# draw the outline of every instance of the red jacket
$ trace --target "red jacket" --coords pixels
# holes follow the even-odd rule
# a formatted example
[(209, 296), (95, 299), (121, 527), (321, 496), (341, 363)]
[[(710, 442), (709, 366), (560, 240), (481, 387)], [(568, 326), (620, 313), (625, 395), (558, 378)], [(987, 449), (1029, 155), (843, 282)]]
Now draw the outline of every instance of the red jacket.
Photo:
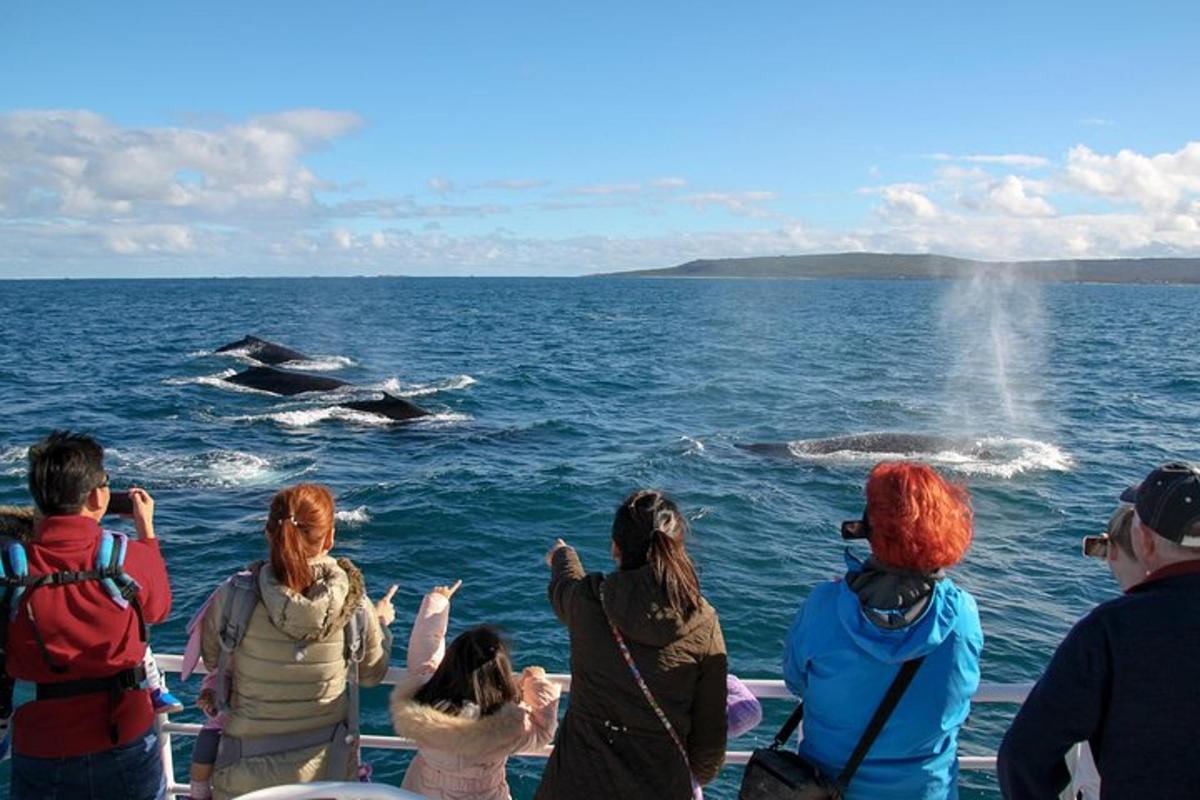
[[(7, 673), (18, 680), (45, 683), (107, 677), (140, 664), (145, 654), (135, 610), (118, 606), (98, 581), (43, 587), (29, 590), (20, 602), (20, 611), (8, 629)], [(155, 720), (147, 690), (123, 692), (113, 710), (106, 692), (26, 703), (17, 710), (14, 720), (13, 750), (20, 755), (47, 758), (73, 757), (112, 749), (111, 724), (117, 722), (120, 744), (128, 744), (146, 731)], [(51, 516), (42, 521), (32, 543), (26, 545), (30, 575), (94, 568), (101, 529), (96, 521), (80, 515)], [(139, 598), (147, 625), (165, 620), (170, 610), (171, 593), (164, 561), (156, 540), (130, 541), (123, 569), (140, 584)], [(38, 645), (25, 606), (30, 606), (53, 663), (68, 665), (64, 674), (52, 673)]]

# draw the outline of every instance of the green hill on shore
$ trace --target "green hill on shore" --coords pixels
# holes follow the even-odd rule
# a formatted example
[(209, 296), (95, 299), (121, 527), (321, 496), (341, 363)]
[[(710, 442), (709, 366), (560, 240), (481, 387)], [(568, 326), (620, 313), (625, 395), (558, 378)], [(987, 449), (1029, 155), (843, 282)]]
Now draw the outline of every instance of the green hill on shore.
[(588, 277), (666, 278), (787, 278), (803, 279), (826, 278), (875, 279), (954, 278), (979, 274), (992, 274), (1055, 282), (1154, 283), (1200, 283), (1200, 258), (1140, 258), (986, 262), (929, 254), (838, 253), (832, 254), (694, 260), (675, 267), (596, 274)]

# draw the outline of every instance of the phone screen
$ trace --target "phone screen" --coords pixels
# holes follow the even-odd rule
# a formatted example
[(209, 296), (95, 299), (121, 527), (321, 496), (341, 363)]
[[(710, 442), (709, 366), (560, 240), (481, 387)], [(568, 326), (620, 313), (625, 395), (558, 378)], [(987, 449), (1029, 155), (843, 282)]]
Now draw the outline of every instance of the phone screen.
[(1108, 537), (1104, 536), (1085, 536), (1082, 541), (1082, 551), (1085, 556), (1101, 558), (1106, 558), (1108, 553), (1109, 541)]
[(133, 504), (129, 492), (111, 492), (110, 500), (106, 514), (125, 515), (132, 515), (133, 511)]

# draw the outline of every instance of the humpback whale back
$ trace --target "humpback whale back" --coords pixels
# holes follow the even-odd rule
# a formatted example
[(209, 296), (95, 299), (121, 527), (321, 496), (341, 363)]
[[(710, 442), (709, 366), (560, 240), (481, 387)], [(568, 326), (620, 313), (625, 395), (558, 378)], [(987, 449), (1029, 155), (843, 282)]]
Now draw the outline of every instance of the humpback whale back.
[(404, 399), (384, 393), (383, 398), (375, 400), (343, 402), (339, 405), (360, 411), (381, 415), (394, 420), (405, 420), (429, 416), (429, 412)]
[(862, 434), (796, 441), (788, 445), (789, 450), (794, 454), (824, 455), (841, 452), (856, 453), (887, 453), (909, 455), (925, 455), (943, 452), (965, 450), (977, 450), (975, 442), (942, 435), (910, 433), (868, 433)]
[(224, 345), (216, 349), (216, 353), (241, 353), (261, 363), (269, 365), (277, 365), (285, 362), (306, 360), (309, 356), (281, 345), (248, 335), (241, 340)]
[(230, 383), (280, 395), (291, 396), (307, 392), (327, 391), (350, 385), (346, 382), (337, 379), (284, 370), (268, 366), (261, 366), (248, 369), (223, 379)]
[(739, 449), (769, 457), (823, 464), (871, 465), (883, 460), (916, 459), (967, 474), (988, 475), (1006, 478), (1030, 470), (1068, 471), (1073, 463), (1071, 457), (1052, 444), (1032, 439), (987, 436), (979, 438), (908, 432), (877, 432), (792, 441), (736, 444)]

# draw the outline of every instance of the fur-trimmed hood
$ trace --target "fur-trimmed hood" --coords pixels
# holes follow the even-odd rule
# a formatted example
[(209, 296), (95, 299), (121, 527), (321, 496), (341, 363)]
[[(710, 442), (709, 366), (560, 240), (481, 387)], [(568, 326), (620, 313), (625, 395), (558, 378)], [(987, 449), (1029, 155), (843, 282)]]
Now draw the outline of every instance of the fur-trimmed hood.
[(361, 601), (365, 591), (362, 574), (347, 558), (335, 559), (326, 555), (309, 560), (315, 580), (311, 587), (302, 594), (295, 592), (281, 584), (270, 567), (257, 570), (261, 598), (274, 626), (290, 638), (303, 641), (319, 641), (328, 638), (333, 632), (344, 628)]
[(34, 506), (14, 506), (0, 505), (0, 535), (15, 538), (22, 541), (27, 541), (31, 540), (37, 524), (41, 517)]
[(390, 710), (395, 731), (400, 736), (414, 740), (421, 746), (439, 750), (451, 751), (466, 759), (477, 758), (505, 749), (507, 744), (519, 740), (525, 733), (527, 710), (515, 703), (507, 703), (492, 714), (484, 717), (452, 715), (416, 701), (413, 697), (428, 676), (414, 676), (399, 683), (391, 695)]

